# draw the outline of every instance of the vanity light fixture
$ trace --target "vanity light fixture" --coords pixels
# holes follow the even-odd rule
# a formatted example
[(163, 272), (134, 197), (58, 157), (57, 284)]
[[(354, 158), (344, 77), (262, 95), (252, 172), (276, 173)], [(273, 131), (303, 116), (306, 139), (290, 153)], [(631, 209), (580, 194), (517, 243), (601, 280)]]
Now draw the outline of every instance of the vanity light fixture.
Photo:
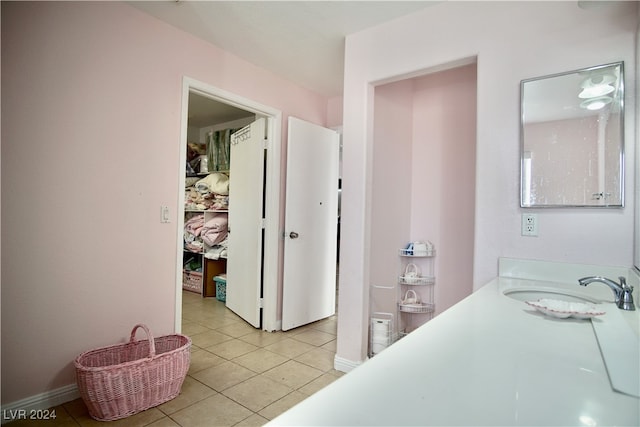
[(610, 73), (593, 73), (583, 81), (581, 85), (582, 90), (578, 96), (582, 99), (586, 99), (600, 97), (609, 94), (615, 90), (616, 76)]
[(616, 89), (614, 87), (608, 84), (601, 84), (599, 85), (586, 87), (582, 90), (578, 96), (582, 99), (586, 99), (599, 97), (611, 93)]
[(610, 85), (617, 80), (616, 76), (610, 73), (602, 72), (596, 72), (589, 75), (589, 77), (584, 80), (581, 86), (584, 88), (597, 86), (604, 85)]
[(612, 102), (612, 98), (609, 96), (602, 96), (600, 97), (588, 99), (584, 101), (580, 104), (580, 107), (590, 110), (597, 110), (601, 109), (607, 105)]
[(611, 73), (605, 73), (597, 72), (590, 75), (582, 82), (581, 87), (582, 89), (578, 96), (581, 99), (585, 99), (585, 101), (581, 102), (580, 107), (589, 110), (598, 110), (603, 108), (607, 105), (612, 102), (613, 98), (607, 95), (615, 91), (617, 77)]

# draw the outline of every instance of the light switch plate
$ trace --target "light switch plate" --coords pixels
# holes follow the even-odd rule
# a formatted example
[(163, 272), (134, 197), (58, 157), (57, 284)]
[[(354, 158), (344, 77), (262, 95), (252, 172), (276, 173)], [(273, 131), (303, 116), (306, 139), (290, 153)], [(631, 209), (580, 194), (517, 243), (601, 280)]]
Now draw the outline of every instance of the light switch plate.
[(161, 223), (169, 223), (170, 221), (169, 214), (169, 210), (168, 206), (161, 206)]

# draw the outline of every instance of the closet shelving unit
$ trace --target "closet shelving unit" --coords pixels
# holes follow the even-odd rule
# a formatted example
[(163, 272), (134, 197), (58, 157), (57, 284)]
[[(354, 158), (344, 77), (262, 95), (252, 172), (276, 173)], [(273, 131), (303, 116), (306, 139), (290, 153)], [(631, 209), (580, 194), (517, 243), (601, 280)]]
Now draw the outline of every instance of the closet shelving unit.
[[(224, 255), (217, 259), (206, 258), (206, 252), (211, 248), (207, 245), (203, 243), (203, 249), (196, 251), (184, 247), (183, 264), (185, 267), (183, 270), (183, 289), (201, 294), (204, 297), (216, 297), (215, 285), (213, 278), (226, 272), (226, 257)], [(192, 217), (196, 215), (204, 215), (204, 221), (207, 222), (214, 214), (225, 213), (229, 212), (226, 210), (189, 210), (185, 209), (185, 223)], [(189, 270), (187, 266), (192, 262), (200, 266), (200, 271)]]
[(435, 311), (434, 294), (435, 279), (434, 272), (434, 264), (435, 250), (430, 243), (425, 250), (406, 249), (399, 249), (400, 271), (397, 282), (398, 320), (398, 337), (401, 338), (416, 329), (427, 321), (432, 319)]
[[(214, 277), (225, 274), (227, 261), (225, 254), (215, 259), (206, 256), (212, 247), (203, 242), (201, 248), (188, 248), (185, 241), (183, 252), (183, 289), (189, 291), (198, 293), (205, 297), (216, 297), (216, 289)], [(212, 173), (222, 173), (229, 176), (229, 155), (223, 156), (216, 153), (215, 159), (222, 159), (212, 163), (206, 162), (200, 172), (187, 174), (187, 179), (192, 178), (197, 178), (202, 179)], [(228, 214), (228, 209), (208, 209), (204, 210), (196, 209), (190, 209), (185, 206), (184, 215), (184, 221), (185, 225), (191, 218), (203, 214), (205, 223), (217, 215), (222, 214)], [(208, 144), (213, 144), (213, 132), (207, 133)], [(195, 268), (193, 269), (189, 268), (192, 264)]]

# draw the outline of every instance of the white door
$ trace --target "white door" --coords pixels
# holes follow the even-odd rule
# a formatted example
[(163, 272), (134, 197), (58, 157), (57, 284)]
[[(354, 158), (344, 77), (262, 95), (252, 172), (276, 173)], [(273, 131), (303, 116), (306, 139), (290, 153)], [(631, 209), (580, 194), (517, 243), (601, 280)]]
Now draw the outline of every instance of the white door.
[(263, 238), (263, 209), (264, 153), (266, 133), (266, 120), (261, 118), (232, 135), (231, 140), (230, 157), (231, 161), (229, 187), (229, 231), (226, 296), (226, 306), (255, 327), (260, 327), (261, 318), (260, 305), (262, 278)]
[(333, 315), (335, 311), (338, 199), (339, 157), (339, 135), (335, 131), (290, 117), (288, 128), (284, 263), (282, 329), (287, 330)]

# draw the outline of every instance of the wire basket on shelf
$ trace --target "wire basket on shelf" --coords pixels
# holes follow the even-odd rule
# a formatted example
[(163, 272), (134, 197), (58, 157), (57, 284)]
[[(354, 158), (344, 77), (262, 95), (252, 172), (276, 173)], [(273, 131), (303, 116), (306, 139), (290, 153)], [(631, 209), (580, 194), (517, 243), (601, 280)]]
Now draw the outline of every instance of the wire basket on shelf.
[(434, 311), (435, 307), (434, 303), (421, 303), (411, 303), (407, 304), (401, 303), (399, 304), (399, 308), (401, 312), (414, 313), (430, 313)]

